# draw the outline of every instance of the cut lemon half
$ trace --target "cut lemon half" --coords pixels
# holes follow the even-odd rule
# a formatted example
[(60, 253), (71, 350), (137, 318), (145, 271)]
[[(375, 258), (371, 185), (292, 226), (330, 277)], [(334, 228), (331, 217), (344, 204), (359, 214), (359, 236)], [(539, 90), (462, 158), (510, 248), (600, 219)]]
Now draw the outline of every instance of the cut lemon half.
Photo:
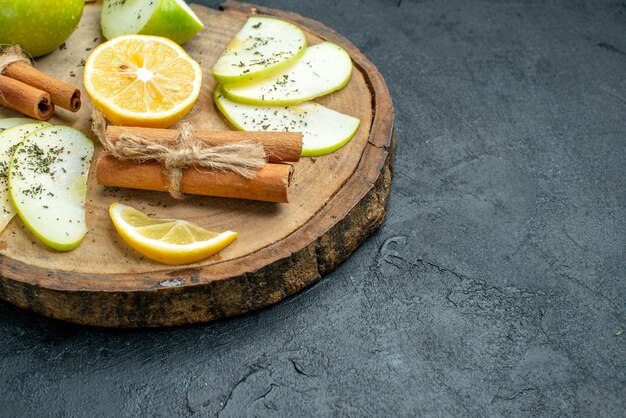
[(198, 97), (202, 81), (202, 74), (199, 64), (195, 61), (176, 43), (166, 38), (143, 35), (122, 35), (98, 46), (86, 61), (84, 75), (85, 88), (94, 106), (103, 113), (110, 122), (119, 125), (164, 128), (174, 124), (190, 111)]
[(138, 252), (151, 259), (165, 264), (176, 265), (193, 263), (204, 259), (216, 254), (229, 245), (235, 240), (238, 234), (232, 231), (227, 231), (220, 233), (212, 232), (184, 220), (152, 218), (129, 206), (115, 202), (109, 208), (109, 213), (116, 230), (127, 244)]

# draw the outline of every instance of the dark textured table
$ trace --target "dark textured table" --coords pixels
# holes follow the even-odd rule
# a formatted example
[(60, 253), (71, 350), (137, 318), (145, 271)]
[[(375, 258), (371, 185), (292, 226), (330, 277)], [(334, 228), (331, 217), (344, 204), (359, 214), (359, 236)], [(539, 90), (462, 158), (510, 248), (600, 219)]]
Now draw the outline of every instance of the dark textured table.
[(291, 11), (319, 20), (348, 37), (376, 64), (386, 79), (395, 103), (398, 146), (387, 223), (337, 270), (306, 291), (271, 308), (245, 316), (201, 326), (142, 331), (119, 331), (84, 328), (43, 318), (0, 302), (0, 416), (162, 416), (327, 415), (350, 416), (428, 415), (446, 416), (515, 415), (625, 416), (626, 412), (626, 83), (626, 2), (621, 0), (489, 1), (317, 0), (305, 2), (270, 0), (258, 3)]

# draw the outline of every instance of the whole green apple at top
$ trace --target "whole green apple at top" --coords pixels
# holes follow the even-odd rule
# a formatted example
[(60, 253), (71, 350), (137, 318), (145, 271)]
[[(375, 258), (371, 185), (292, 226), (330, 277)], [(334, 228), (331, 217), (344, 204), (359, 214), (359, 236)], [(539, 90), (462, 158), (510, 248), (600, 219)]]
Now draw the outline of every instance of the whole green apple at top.
[(0, 0), (0, 44), (19, 45), (34, 58), (50, 53), (60, 46), (73, 32), (81, 18), (84, 6), (84, 0)]

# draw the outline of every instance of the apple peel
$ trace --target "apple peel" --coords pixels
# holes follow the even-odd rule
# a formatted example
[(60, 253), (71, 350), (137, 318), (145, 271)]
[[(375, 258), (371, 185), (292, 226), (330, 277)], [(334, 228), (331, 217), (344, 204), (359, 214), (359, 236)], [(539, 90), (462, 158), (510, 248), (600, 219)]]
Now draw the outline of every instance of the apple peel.
[[(52, 126), (48, 123), (44, 122), (32, 123), (20, 124), (6, 129), (0, 132), (0, 233), (4, 229), (17, 213), (11, 201), (9, 193), (8, 176), (8, 170), (10, 166), (14, 151), (24, 139), (28, 135), (33, 132), (42, 128)], [(28, 121), (28, 119), (22, 119), (22, 121)]]
[(360, 124), (359, 119), (330, 109), (314, 102), (307, 102), (287, 107), (257, 106), (243, 104), (232, 101), (225, 97), (218, 85), (214, 95), (216, 105), (223, 115), (239, 130), (250, 131), (302, 132), (303, 144), (302, 157), (321, 156), (338, 150), (350, 140), (356, 133)]
[(305, 53), (307, 46), (306, 38), (302, 30), (297, 26), (279, 19), (262, 16), (254, 16), (249, 18), (243, 27), (230, 42), (212, 70), (212, 76), (222, 84), (232, 84), (246, 82), (270, 76), (289, 66)]
[(303, 56), (286, 69), (275, 75), (248, 83), (232, 85), (223, 85), (222, 90), (225, 96), (234, 101), (246, 104), (276, 106), (288, 106), (304, 102), (336, 91), (344, 87), (350, 79), (352, 71), (352, 62), (347, 52), (340, 46), (330, 42), (323, 42), (318, 44), (308, 47)]
[(101, 27), (104, 37), (108, 40), (120, 35), (133, 34), (160, 36), (168, 38), (181, 45), (190, 39), (203, 29), (204, 25), (184, 0), (155, 0), (150, 2), (143, 0), (104, 0), (101, 15)]
[(81, 132), (66, 126), (45, 127), (29, 134), (16, 149), (9, 170), (9, 193), (13, 204), (18, 214), (28, 229), (44, 243), (50, 247), (62, 251), (72, 250), (79, 245), (87, 231), (85, 216), (85, 202), (89, 169), (94, 150), (93, 143)]

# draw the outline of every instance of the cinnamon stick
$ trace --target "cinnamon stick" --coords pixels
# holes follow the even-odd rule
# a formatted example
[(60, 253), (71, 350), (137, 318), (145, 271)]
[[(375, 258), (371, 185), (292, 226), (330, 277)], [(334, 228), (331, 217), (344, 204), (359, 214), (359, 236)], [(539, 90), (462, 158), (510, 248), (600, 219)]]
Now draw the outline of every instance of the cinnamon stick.
[(14, 62), (6, 67), (3, 73), (6, 76), (41, 90), (49, 93), (53, 103), (65, 109), (76, 112), (81, 108), (81, 94), (80, 90), (72, 86), (45, 73), (40, 71), (24, 62)]
[[(192, 138), (213, 146), (246, 141), (262, 143), (269, 162), (294, 162), (299, 160), (302, 150), (302, 134), (298, 132), (256, 132), (234, 131), (198, 131), (192, 133)], [(177, 130), (134, 127), (128, 127), (109, 125), (106, 131), (107, 138), (113, 143), (117, 142), (122, 134), (130, 134), (138, 136), (155, 143), (175, 144), (179, 134)]]
[[(247, 199), (271, 202), (288, 203), (288, 191), (293, 169), (291, 165), (268, 163), (257, 172), (257, 176), (252, 179), (247, 179), (237, 174), (229, 172), (221, 172), (191, 167), (183, 170), (180, 189), (183, 193), (200, 195)], [(101, 151), (96, 164), (96, 179), (99, 184), (107, 186), (159, 191), (168, 192), (169, 180), (165, 174), (162, 166), (157, 162), (148, 161), (141, 163), (120, 160), (114, 157), (109, 152)]]
[(50, 94), (9, 77), (0, 74), (0, 105), (9, 107), (33, 118), (40, 120), (45, 120), (49, 119), (54, 111), (54, 106)]

